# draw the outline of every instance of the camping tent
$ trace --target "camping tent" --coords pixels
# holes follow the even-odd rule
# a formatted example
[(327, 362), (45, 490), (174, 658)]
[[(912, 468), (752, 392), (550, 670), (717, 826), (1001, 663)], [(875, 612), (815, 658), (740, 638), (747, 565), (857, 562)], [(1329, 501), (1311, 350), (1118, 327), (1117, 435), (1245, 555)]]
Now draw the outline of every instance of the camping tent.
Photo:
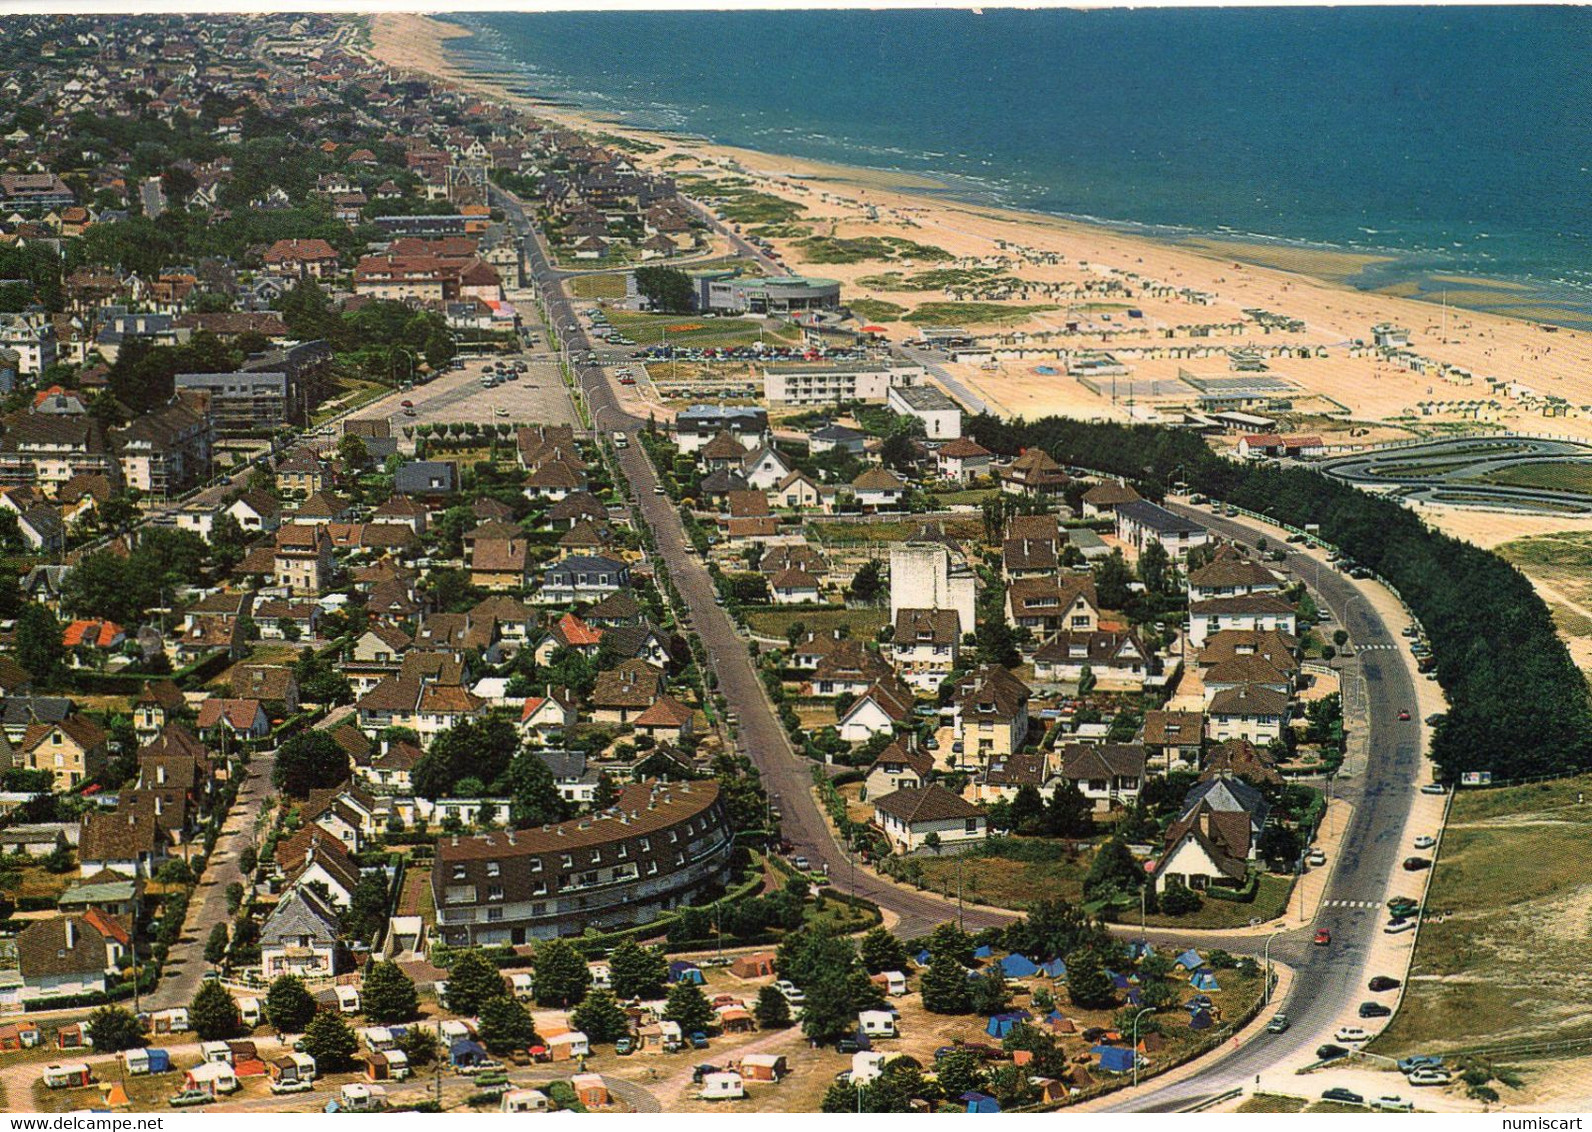
[(993, 957), (993, 948), (989, 945), (982, 945), (974, 950), (973, 955), (974, 959), (988, 959)]
[(449, 1052), (450, 1063), (455, 1067), (476, 1065), (488, 1059), (488, 1054), (484, 1047), (471, 1039), (460, 1039), (451, 1044)]
[(1035, 975), (1040, 968), (1025, 956), (1018, 954), (1011, 954), (1001, 960), (999, 966), (1007, 978), (1026, 978)]
[(1207, 969), (1203, 969), (1195, 972), (1190, 979), (1190, 985), (1198, 990), (1207, 992), (1220, 990), (1215, 973)]
[(669, 980), (670, 984), (685, 983), (700, 985), (705, 984), (705, 977), (697, 965), (688, 961), (676, 960), (669, 963)]
[(1041, 972), (1053, 979), (1064, 979), (1066, 975), (1066, 967), (1063, 960), (1056, 958), (1040, 964), (1038, 968)]
[(1118, 1073), (1129, 1072), (1133, 1069), (1135, 1062), (1134, 1052), (1124, 1047), (1097, 1045), (1090, 1050), (1099, 1058), (1099, 1068), (1107, 1072)]
[(958, 1099), (965, 1104), (965, 1111), (969, 1113), (982, 1113), (995, 1114), (1001, 1111), (999, 1104), (993, 1097), (979, 1092), (968, 1092), (961, 1095)]
[(990, 1036), (998, 1038), (1005, 1038), (1018, 1024), (1032, 1020), (1032, 1015), (1022, 1010), (1005, 1012), (993, 1015), (988, 1018), (986, 1031)]
[(1210, 1028), (1213, 1024), (1213, 1020), (1211, 1014), (1207, 1011), (1202, 1009), (1197, 1011), (1191, 1016), (1190, 1024), (1190, 1029), (1195, 1030), (1202, 1030)]
[(1190, 970), (1194, 970), (1203, 964), (1203, 960), (1197, 950), (1191, 948), (1177, 957), (1176, 964)]
[(1068, 1034), (1076, 1032), (1076, 1026), (1074, 1022), (1059, 1011), (1054, 1009), (1045, 1017), (1045, 1022), (1054, 1033)]

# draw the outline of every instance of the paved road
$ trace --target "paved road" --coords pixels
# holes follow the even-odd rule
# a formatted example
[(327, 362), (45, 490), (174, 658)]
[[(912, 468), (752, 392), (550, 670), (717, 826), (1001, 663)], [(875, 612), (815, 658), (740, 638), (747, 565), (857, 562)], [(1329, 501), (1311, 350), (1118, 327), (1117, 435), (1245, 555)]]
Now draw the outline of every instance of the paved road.
[(161, 180), (157, 177), (151, 177), (142, 182), (139, 189), (141, 203), (145, 215), (151, 219), (156, 219), (166, 210), (167, 201)]
[[(1293, 1024), (1287, 1033), (1252, 1041), (1228, 1053), (1214, 1056), (1199, 1075), (1119, 1102), (1112, 1111), (1172, 1111), (1247, 1083), (1282, 1061), (1297, 1060), (1330, 1037), (1345, 1009), (1363, 1000), (1370, 972), (1368, 951), (1383, 925), (1382, 903), (1387, 885), (1404, 854), (1402, 835), (1415, 792), (1420, 762), (1418, 722), (1397, 720), (1399, 711), (1416, 709), (1414, 683), (1398, 641), (1353, 582), (1334, 570), (1319, 570), (1316, 559), (1291, 551), (1282, 565), (1295, 576), (1309, 580), (1335, 618), (1349, 632), (1363, 668), (1370, 731), (1366, 772), (1334, 792), (1352, 802), (1353, 814), (1318, 913), (1309, 929), (1297, 929), (1278, 937), (1271, 954), (1294, 968), (1295, 980), (1282, 1008)], [(1259, 533), (1242, 522), (1213, 516), (1209, 511), (1169, 504), (1172, 509), (1196, 519), (1232, 541), (1254, 544)], [(1325, 928), (1333, 934), (1331, 947), (1317, 947), (1309, 943), (1313, 928)], [(1371, 908), (1333, 906), (1335, 901), (1374, 902)], [(1393, 644), (1395, 649), (1366, 649), (1366, 645)]]
[(274, 769), (275, 751), (255, 753), (245, 771), (246, 775), (207, 865), (203, 880), (195, 889), (189, 905), (181, 938), (170, 950), (161, 981), (153, 994), (142, 1003), (147, 1010), (188, 1005), (211, 966), (202, 953), (213, 927), (230, 919), (224, 895), (229, 884), (244, 881), (238, 859), (239, 852), (253, 842), (253, 824), (274, 791), (270, 781)]

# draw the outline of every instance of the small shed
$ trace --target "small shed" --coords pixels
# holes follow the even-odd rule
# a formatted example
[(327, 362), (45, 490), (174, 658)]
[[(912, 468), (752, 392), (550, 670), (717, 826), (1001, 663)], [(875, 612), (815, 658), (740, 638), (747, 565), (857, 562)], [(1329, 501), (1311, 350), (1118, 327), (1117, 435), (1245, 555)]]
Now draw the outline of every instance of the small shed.
[(732, 1070), (704, 1074), (700, 1095), (701, 1099), (712, 1101), (740, 1099), (745, 1097), (744, 1081), (741, 1073)]
[(456, 1068), (475, 1066), (490, 1059), (484, 1046), (465, 1037), (454, 1042), (449, 1047), (449, 1063)]
[(1000, 1104), (991, 1096), (975, 1091), (961, 1094), (958, 1100), (964, 1104), (966, 1113), (997, 1114), (1001, 1112)]
[(538, 1089), (530, 1088), (509, 1089), (501, 1098), (500, 1109), (502, 1113), (516, 1114), (529, 1113), (544, 1113), (549, 1111), (550, 1105), (548, 1097)]
[(865, 1010), (858, 1013), (858, 1024), (862, 1032), (871, 1037), (897, 1037), (896, 1018), (894, 1012), (882, 1010)]
[(570, 1082), (578, 1100), (587, 1107), (603, 1107), (610, 1104), (610, 1094), (604, 1079), (597, 1073), (580, 1073), (572, 1076)]
[(779, 1081), (789, 1072), (785, 1055), (761, 1053), (744, 1054), (741, 1059), (741, 1073), (745, 1079), (756, 1081)]
[(1123, 1047), (1114, 1046), (1096, 1045), (1089, 1051), (1097, 1056), (1100, 1069), (1106, 1072), (1115, 1073), (1131, 1072), (1135, 1063), (1135, 1052)]
[(706, 981), (702, 971), (695, 963), (682, 960), (677, 960), (669, 962), (669, 980), (670, 984), (687, 983), (702, 986)]
[(1029, 978), (1038, 973), (1039, 969), (1037, 965), (1025, 956), (1018, 954), (1010, 954), (1003, 958), (999, 965), (1004, 975), (1008, 978)]
[(730, 963), (730, 973), (740, 978), (749, 979), (774, 976), (775, 972), (775, 952), (766, 951), (737, 957)]
[(185, 1088), (191, 1090), (201, 1090), (215, 1095), (235, 1092), (240, 1086), (236, 1075), (231, 1064), (206, 1061), (187, 1071), (185, 1078)]
[(42, 1075), (42, 1080), (47, 1087), (53, 1089), (83, 1087), (89, 1085), (92, 1081), (91, 1070), (86, 1063), (75, 1062), (71, 1063), (55, 1064), (47, 1066)]

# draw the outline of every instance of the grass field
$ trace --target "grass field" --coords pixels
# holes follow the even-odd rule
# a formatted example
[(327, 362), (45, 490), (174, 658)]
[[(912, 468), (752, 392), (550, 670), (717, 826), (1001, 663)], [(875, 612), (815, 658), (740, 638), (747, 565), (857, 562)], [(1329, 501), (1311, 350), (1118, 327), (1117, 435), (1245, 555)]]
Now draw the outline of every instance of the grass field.
[(1539, 579), (1578, 603), (1592, 602), (1592, 532), (1561, 532), (1512, 540), (1497, 547), (1496, 552), (1530, 576)]
[(1497, 469), (1481, 477), (1481, 481), (1494, 484), (1561, 491), (1583, 495), (1592, 495), (1592, 462), (1572, 462), (1545, 461), (1514, 465)]
[(794, 242), (805, 262), (812, 264), (852, 264), (878, 260), (889, 261), (908, 259), (935, 261), (950, 258), (944, 249), (895, 237), (875, 237), (842, 238), (830, 236), (810, 236)]
[(574, 297), (582, 299), (624, 299), (627, 293), (626, 276), (620, 273), (575, 276), (569, 281)]
[(1296, 1113), (1305, 1109), (1307, 1102), (1302, 1098), (1277, 1094), (1259, 1094), (1247, 1098), (1236, 1111), (1240, 1113)]
[[(1058, 897), (1074, 902), (1081, 901), (1083, 880), (1088, 868), (1088, 859), (1033, 862), (996, 858), (964, 857), (960, 865), (963, 896), (966, 901), (1019, 910), (1025, 909), (1038, 900)], [(959, 862), (955, 856), (922, 858), (924, 885), (930, 890), (954, 898), (957, 892)]]
[(1437, 913), (1422, 925), (1402, 1008), (1371, 1047), (1377, 1053), (1395, 1056), (1419, 1050), (1443, 1052), (1484, 1044), (1554, 1040), (1592, 1035), (1592, 966), (1587, 962), (1586, 943), (1592, 916), (1592, 879), (1585, 868), (1587, 839), (1592, 833), (1592, 808), (1576, 800), (1592, 787), (1592, 775), (1550, 783), (1457, 794), (1432, 880), (1428, 906)]
[(1055, 304), (1025, 305), (1009, 305), (993, 303), (944, 301), (921, 304), (905, 317), (905, 321), (926, 325), (998, 325), (1024, 322), (1035, 314), (1060, 309)]
[[(818, 540), (826, 545), (856, 545), (868, 542), (902, 542), (914, 537), (923, 525), (921, 520), (903, 519), (860, 523), (837, 521), (815, 521), (809, 524)], [(966, 520), (951, 519), (945, 522), (947, 533), (956, 538), (981, 539), (983, 534), (982, 520), (974, 518)]]
[(755, 610), (747, 612), (747, 621), (752, 631), (760, 635), (783, 637), (792, 624), (800, 622), (811, 631), (825, 631), (846, 625), (854, 639), (873, 640), (879, 628), (889, 621), (889, 607), (879, 607), (850, 609), (838, 606), (832, 610), (816, 611), (789, 611), (777, 609)]
[[(1147, 917), (1147, 923), (1152, 926), (1212, 929), (1243, 927), (1253, 918), (1266, 922), (1279, 918), (1286, 909), (1294, 883), (1294, 877), (1262, 874), (1254, 900), (1248, 903), (1206, 898), (1198, 911), (1178, 917), (1152, 915)], [(1122, 918), (1132, 921), (1132, 913)]]
[(613, 310), (609, 315), (610, 324), (617, 330), (631, 338), (641, 347), (659, 344), (666, 340), (674, 345), (704, 347), (727, 347), (753, 345), (758, 342), (760, 328), (763, 341), (793, 341), (795, 332), (763, 329), (759, 320), (718, 318), (708, 319), (686, 315), (659, 315)]
[(889, 301), (874, 299), (856, 299), (849, 302), (849, 307), (856, 316), (868, 322), (886, 322), (895, 320), (905, 313), (906, 308)]

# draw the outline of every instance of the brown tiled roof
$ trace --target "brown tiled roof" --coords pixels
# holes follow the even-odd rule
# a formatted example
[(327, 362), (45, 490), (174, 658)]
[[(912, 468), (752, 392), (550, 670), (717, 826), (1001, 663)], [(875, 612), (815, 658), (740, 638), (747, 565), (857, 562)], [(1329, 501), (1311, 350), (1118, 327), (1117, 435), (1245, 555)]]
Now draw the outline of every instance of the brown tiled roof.
[(1285, 717), (1289, 714), (1290, 699), (1287, 695), (1261, 685), (1245, 684), (1216, 693), (1209, 706), (1209, 713), (1219, 715), (1257, 715)]
[(1144, 776), (1146, 763), (1146, 751), (1142, 744), (1111, 744), (1071, 743), (1063, 748), (1062, 775), (1072, 780), (1121, 776)]
[(1109, 481), (1095, 485), (1085, 492), (1082, 498), (1084, 502), (1097, 508), (1111, 507), (1119, 504), (1137, 501), (1141, 498), (1138, 492), (1128, 485), (1113, 481)]
[(108, 964), (105, 936), (83, 916), (69, 915), (34, 921), (23, 928), (16, 938), (16, 950), (19, 970), (25, 982), (36, 984), (49, 977), (102, 976)]
[(893, 643), (897, 645), (920, 643), (948, 646), (957, 644), (961, 638), (960, 614), (955, 609), (923, 609), (903, 608), (897, 611)]
[(628, 660), (620, 664), (614, 670), (598, 673), (592, 699), (593, 705), (599, 708), (646, 708), (652, 705), (659, 695), (660, 674), (657, 669), (639, 660)]
[(1043, 539), (1009, 538), (1002, 543), (1002, 558), (1004, 567), (1008, 570), (1032, 570), (1036, 569), (1055, 570), (1058, 566), (1055, 536)]
[(1272, 572), (1260, 564), (1236, 554), (1229, 548), (1223, 548), (1209, 563), (1189, 573), (1188, 581), (1191, 586), (1202, 588), (1214, 588), (1244, 586), (1280, 586), (1280, 582)]
[(80, 860), (88, 861), (133, 860), (144, 854), (152, 853), (160, 842), (160, 832), (155, 822), (149, 817), (133, 812), (128, 813), (95, 811), (84, 814), (81, 820), (78, 854)]
[(633, 722), (638, 727), (681, 727), (690, 721), (693, 715), (692, 710), (680, 702), (665, 694), (660, 696), (639, 716)]
[[(719, 784), (712, 779), (664, 784), (649, 781), (624, 787), (613, 810), (545, 827), (440, 839), (436, 858), (439, 867), (449, 867), (454, 863), (566, 853), (586, 847), (627, 844), (630, 860), (642, 855), (634, 841), (696, 818), (713, 807), (719, 798)], [(531, 870), (504, 868), (505, 881), (513, 881), (522, 873), (528, 891)]]
[(902, 741), (896, 740), (887, 746), (876, 758), (866, 773), (870, 775), (876, 769), (892, 767), (907, 767), (916, 773), (920, 780), (926, 780), (933, 769), (933, 757), (931, 753), (921, 748), (909, 751)]
[(1232, 614), (1267, 614), (1280, 615), (1294, 612), (1294, 607), (1287, 601), (1276, 594), (1259, 593), (1215, 598), (1198, 601), (1190, 604), (1191, 613), (1207, 615), (1223, 613)]
[(255, 699), (263, 701), (286, 701), (296, 688), (296, 682), (291, 668), (280, 666), (252, 665), (239, 665), (233, 669), (231, 683), (232, 699)]
[(949, 820), (963, 820), (984, 815), (984, 810), (970, 803), (938, 784), (931, 784), (927, 786), (897, 790), (874, 801), (875, 808), (910, 825), (925, 822)]
[(1204, 718), (1202, 713), (1194, 712), (1151, 710), (1144, 714), (1143, 741), (1146, 746), (1181, 746), (1198, 745), (1203, 735)]
[(1289, 676), (1281, 671), (1266, 658), (1254, 655), (1237, 655), (1212, 666), (1203, 675), (1203, 683), (1208, 687), (1218, 684), (1237, 684), (1250, 683), (1272, 685), (1289, 683)]

